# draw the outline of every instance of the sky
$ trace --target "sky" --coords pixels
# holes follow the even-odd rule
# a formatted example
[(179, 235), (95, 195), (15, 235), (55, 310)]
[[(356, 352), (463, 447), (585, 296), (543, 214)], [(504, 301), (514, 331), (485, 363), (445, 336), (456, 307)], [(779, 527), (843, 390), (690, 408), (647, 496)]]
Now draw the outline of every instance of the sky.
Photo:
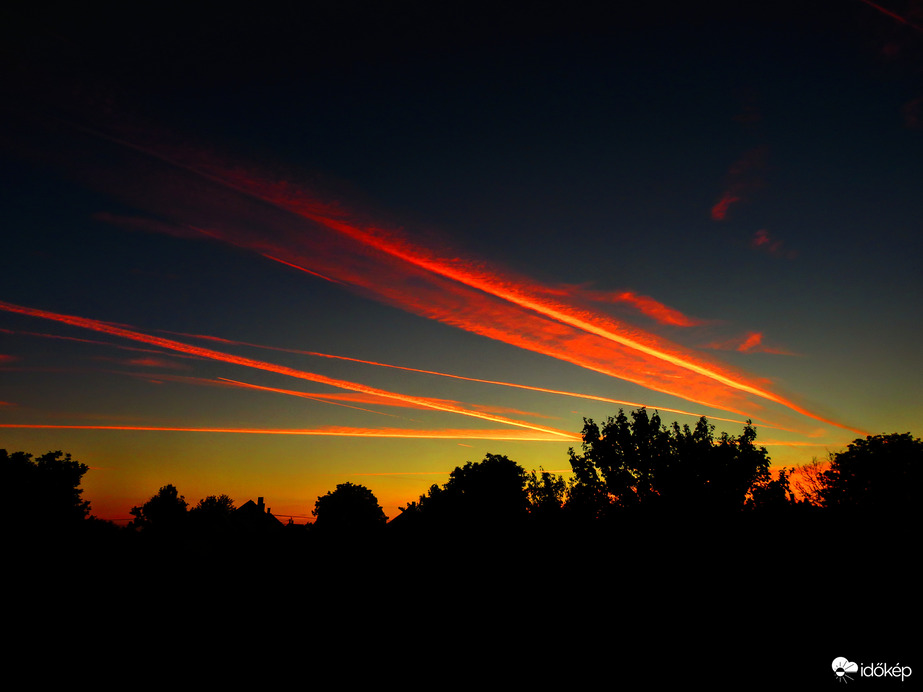
[(225, 492), (239, 504), (260, 496), (279, 517), (309, 522), (315, 499), (345, 481), (369, 486), (389, 517), (463, 463), (502, 453), (529, 469), (568, 472), (568, 447), (579, 448), (583, 422), (646, 406), (668, 423), (693, 424), (703, 414), (721, 431), (737, 436), (751, 419), (776, 468), (809, 462), (870, 433), (920, 432), (923, 185), (923, 5), (917, 0), (825, 0), (815, 3), (665, 3), (653, 8), (524, 5), (335, 3), (210, 12), (160, 5), (142, 13), (96, 4), (56, 12), (4, 9), (0, 122), (0, 447), (39, 454), (60, 448), (91, 467), (81, 484), (95, 516), (120, 521), (164, 485), (172, 482), (189, 502)]

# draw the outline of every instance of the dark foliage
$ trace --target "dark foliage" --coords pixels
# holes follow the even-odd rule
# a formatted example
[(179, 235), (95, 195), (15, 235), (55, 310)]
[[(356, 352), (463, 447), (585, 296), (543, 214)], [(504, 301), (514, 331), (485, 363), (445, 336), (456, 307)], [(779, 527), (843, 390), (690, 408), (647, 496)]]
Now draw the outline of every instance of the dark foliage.
[(541, 521), (548, 522), (560, 519), (565, 504), (566, 504), (569, 492), (569, 485), (562, 475), (552, 473), (540, 468), (540, 472), (531, 471), (526, 479), (526, 491), (528, 499), (530, 516)]
[(442, 486), (434, 485), (416, 502), (402, 508), (404, 516), (432, 526), (440, 525), (458, 528), (478, 528), (488, 526), (508, 525), (526, 517), (529, 509), (529, 496), (526, 490), (527, 474), (520, 465), (504, 456), (487, 454), (482, 462), (468, 462), (463, 466), (455, 468), (450, 474), (448, 482)]
[(923, 441), (912, 437), (910, 433), (868, 436), (864, 439), (857, 439), (848, 445), (847, 450), (830, 455), (830, 468), (823, 472), (819, 494), (824, 506), (829, 508), (846, 509), (879, 514), (907, 513), (918, 510), (920, 486), (923, 475)]
[(344, 533), (367, 533), (382, 528), (388, 520), (373, 493), (365, 486), (348, 482), (337, 485), (336, 489), (318, 498), (312, 513), (315, 517), (314, 526), (318, 531)]
[(749, 422), (740, 436), (714, 436), (714, 428), (703, 416), (693, 428), (674, 423), (671, 429), (663, 425), (657, 412), (651, 415), (644, 408), (631, 412), (631, 419), (622, 411), (614, 418), (610, 417), (601, 429), (591, 418), (584, 421), (582, 455), (569, 451), (575, 482), (570, 502), (573, 509), (586, 516), (601, 516), (613, 509), (627, 510), (640, 508), (697, 514), (733, 511), (742, 508), (752, 487), (769, 481), (769, 456), (764, 448), (755, 446), (756, 430)]
[(129, 525), (130, 528), (139, 529), (143, 531), (161, 533), (173, 533), (179, 531), (185, 524), (188, 506), (183, 496), (179, 495), (177, 488), (171, 483), (160, 488), (153, 497), (141, 506), (135, 506), (130, 510), (130, 514), (135, 517)]
[(293, 566), (326, 554), (337, 559), (321, 561), (326, 571), (367, 566), (377, 560), (411, 563), (425, 553), (428, 560), (458, 568), (467, 564), (533, 564), (537, 567), (617, 557), (623, 565), (662, 565), (667, 555), (681, 564), (705, 561), (728, 569), (749, 563), (755, 571), (803, 562), (822, 573), (833, 569), (810, 541), (793, 541), (791, 536), (847, 536), (854, 541), (869, 543), (914, 530), (915, 522), (893, 521), (896, 513), (919, 512), (915, 498), (923, 465), (923, 443), (907, 434), (884, 435), (857, 440), (822, 464), (811, 464), (812, 502), (794, 502), (792, 484), (801, 493), (799, 474), (783, 469), (771, 477), (766, 449), (756, 446), (756, 430), (748, 423), (740, 436), (717, 435), (704, 417), (694, 426), (664, 426), (658, 416), (643, 409), (609, 419), (601, 426), (585, 420), (582, 453), (570, 450), (573, 479), (542, 470), (529, 473), (505, 456), (491, 454), (453, 469), (444, 485), (434, 485), (390, 524), (371, 489), (345, 482), (316, 500), (313, 525), (284, 526), (259, 503), (248, 502), (238, 509), (228, 495), (209, 495), (190, 508), (175, 486), (165, 485), (145, 503), (133, 508), (129, 531), (88, 519), (89, 504), (80, 498), (79, 484), (88, 467), (57, 451), (33, 460), (29, 454), (0, 452), (0, 470), (11, 501), (3, 506), (5, 529), (28, 537), (19, 544), (32, 547), (35, 526), (79, 524), (89, 541), (73, 541), (74, 532), (55, 542), (41, 541), (46, 554), (63, 555), (62, 546), (74, 545), (71, 555), (93, 546), (97, 556), (116, 556), (115, 545), (144, 556), (149, 547), (168, 548), (186, 559), (226, 564), (228, 557), (246, 555), (247, 565), (288, 556)]
[(37, 528), (61, 528), (81, 523), (88, 518), (90, 507), (89, 502), (82, 499), (81, 480), (88, 470), (88, 466), (72, 459), (70, 454), (65, 454), (61, 451), (49, 452), (33, 460), (32, 455), (24, 452), (7, 453), (6, 449), (0, 449), (0, 484), (6, 491), (6, 498), (2, 504), (3, 522), (6, 527)]

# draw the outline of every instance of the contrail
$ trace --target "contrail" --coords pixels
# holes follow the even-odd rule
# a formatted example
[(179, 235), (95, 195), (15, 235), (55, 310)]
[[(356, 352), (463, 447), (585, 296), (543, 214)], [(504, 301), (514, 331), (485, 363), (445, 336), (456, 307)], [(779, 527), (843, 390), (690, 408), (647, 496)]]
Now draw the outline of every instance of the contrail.
[(292, 390), (263, 386), (241, 382), (225, 378), (218, 378), (218, 381), (229, 384), (234, 387), (279, 393), (291, 396), (295, 396), (322, 403), (330, 404), (356, 410), (392, 417), (397, 417), (392, 414), (343, 403), (326, 398)]
[[(741, 395), (749, 395), (784, 406), (800, 414), (839, 427), (847, 427), (821, 417), (769, 390), (767, 384), (704, 358), (699, 354), (598, 312), (583, 308), (575, 295), (566, 300), (550, 299), (551, 289), (508, 272), (500, 273), (466, 259), (415, 245), (396, 232), (352, 221), (353, 214), (318, 202), (309, 192), (276, 177), (262, 179), (238, 166), (232, 167), (190, 149), (161, 143), (150, 146), (136, 144), (137, 131), (120, 138), (77, 126), (83, 131), (137, 151), (193, 175), (199, 183), (208, 182), (262, 204), (243, 219), (238, 212), (232, 216), (216, 195), (199, 195), (193, 186), (169, 186), (170, 205), (166, 215), (184, 215), (176, 222), (201, 233), (342, 284), (382, 302), (481, 335), (703, 405), (745, 415), (738, 403)], [(113, 187), (137, 205), (153, 205), (163, 217), (165, 204), (156, 205), (159, 188), (152, 184), (127, 186), (111, 173), (97, 184)], [(268, 212), (263, 203), (311, 224), (310, 230)], [(259, 221), (259, 234), (250, 229)]]
[[(415, 368), (344, 356), (291, 348), (271, 346), (227, 339), (208, 335), (184, 333), (168, 332), (191, 338), (209, 340), (236, 346), (243, 346), (351, 362), (472, 382), (487, 384), (607, 403), (634, 408), (645, 408), (699, 418), (706, 414), (692, 412), (674, 408), (653, 405), (582, 393), (540, 387), (516, 383), (477, 378), (442, 372)], [(748, 421), (737, 419), (708, 415), (707, 419), (745, 425)], [(785, 430), (791, 432), (795, 431), (765, 424), (761, 427)]]
[(265, 429), (151, 426), (106, 426), (84, 425), (30, 424), (0, 424), (0, 429), (47, 429), (72, 430), (175, 432), (224, 433), (272, 435), (321, 436), (387, 438), (424, 439), (463, 439), (509, 441), (537, 441), (562, 442), (562, 437), (556, 432), (542, 433), (538, 431), (529, 432), (521, 430), (479, 430), (457, 429), (435, 430), (414, 430), (391, 428), (356, 428), (332, 426), (315, 429)]
[(232, 355), (134, 331), (92, 319), (55, 313), (16, 305), (0, 301), (0, 310), (51, 320), (180, 352), (215, 360), (329, 385), (341, 389), (366, 393), (422, 406), (426, 408), (463, 415), (558, 436), (565, 439), (580, 438), (571, 433), (485, 413), (470, 410), (429, 399), (396, 393), (367, 386), (256, 360)]
[[(197, 339), (213, 341), (225, 344), (345, 361), (478, 383), (500, 386), (607, 403), (634, 408), (643, 408), (699, 418), (704, 415), (707, 419), (745, 425), (747, 421), (699, 413), (673, 408), (569, 391), (552, 389), (516, 383), (477, 378), (442, 372), (409, 367), (350, 357), (307, 350), (273, 346), (229, 339), (216, 336), (166, 330), (155, 330), (165, 333)], [(271, 391), (337, 405), (387, 416), (394, 415), (383, 412), (367, 409), (334, 401), (328, 396), (274, 388), (239, 382), (224, 378), (217, 379), (230, 386)], [(35, 332), (9, 330), (0, 328), (4, 332), (46, 338), (67, 340), (99, 345), (114, 346), (123, 349), (149, 353), (162, 354), (162, 350), (145, 349), (113, 344), (109, 342)], [(197, 378), (169, 376), (172, 380), (193, 381), (203, 384), (217, 384), (216, 380)], [(762, 422), (761, 427), (797, 432)], [(200, 358), (189, 354), (179, 354), (179, 357)], [(158, 375), (159, 380), (168, 376)]]
[(316, 204), (294, 203), (289, 199), (271, 196), (264, 191), (242, 188), (238, 181), (226, 181), (234, 188), (306, 218), (410, 264), (496, 297), (518, 306), (615, 343), (647, 356), (695, 373), (726, 386), (781, 405), (808, 417), (842, 428), (847, 426), (823, 418), (763, 388), (744, 382), (740, 378), (720, 372), (716, 367), (699, 364), (687, 357), (669, 352), (660, 346), (645, 343), (639, 338), (633, 338), (617, 332), (620, 325), (610, 318), (592, 314), (592, 320), (576, 312), (569, 306), (553, 303), (536, 295), (537, 291), (531, 291), (520, 282), (512, 281), (472, 267), (461, 266), (459, 261), (446, 261), (395, 237), (389, 237), (379, 229), (363, 230), (352, 224), (318, 213)]
[(902, 16), (869, 0), (860, 0), (864, 3), (886, 15), (891, 17), (908, 26), (918, 31), (923, 32), (923, 27), (917, 25), (911, 22)]
[[(620, 333), (622, 326), (614, 320), (595, 314), (588, 319), (570, 307), (539, 298), (522, 280), (500, 277), (488, 271), (466, 266), (461, 260), (447, 261), (386, 233), (381, 229), (361, 229), (355, 225), (333, 217), (329, 207), (307, 198), (298, 190), (286, 185), (282, 190), (244, 176), (240, 171), (228, 171), (206, 161), (191, 162), (180, 152), (167, 153), (85, 128), (80, 129), (166, 162), (210, 181), (314, 222), (343, 236), (430, 273), (443, 277), (585, 332), (613, 342), (643, 355), (695, 373), (725, 386), (775, 402), (809, 416), (814, 416), (766, 390), (719, 371), (713, 367), (693, 362), (690, 358), (671, 353), (663, 348)], [(239, 246), (254, 249), (252, 243), (229, 240), (224, 234), (200, 229), (202, 233)], [(260, 249), (262, 255), (320, 276), (329, 281), (331, 277), (307, 269), (298, 263), (283, 260)], [(494, 332), (491, 337), (504, 340)]]

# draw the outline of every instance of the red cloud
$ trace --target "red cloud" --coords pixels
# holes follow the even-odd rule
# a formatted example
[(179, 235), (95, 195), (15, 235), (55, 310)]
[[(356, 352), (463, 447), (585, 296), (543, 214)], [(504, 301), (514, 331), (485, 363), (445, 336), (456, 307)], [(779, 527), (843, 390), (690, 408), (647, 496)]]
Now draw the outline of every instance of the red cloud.
[(733, 350), (745, 353), (765, 353), (783, 355), (794, 355), (794, 354), (781, 348), (768, 346), (763, 343), (763, 334), (760, 332), (750, 332), (745, 336), (709, 344), (705, 347), (720, 350)]
[(775, 256), (784, 257), (788, 259), (794, 259), (798, 254), (794, 251), (784, 249), (783, 241), (773, 238), (766, 229), (760, 229), (754, 234), (750, 244), (752, 248)]
[(723, 197), (714, 205), (711, 211), (711, 215), (714, 220), (722, 220), (726, 217), (729, 207), (742, 199), (738, 196), (734, 196), (729, 192), (725, 192)]
[[(204, 232), (211, 237), (335, 281), (354, 292), (423, 317), (691, 401), (739, 413), (770, 401), (812, 418), (817, 416), (769, 389), (769, 381), (742, 372), (585, 305), (534, 280), (413, 241), (407, 234), (323, 203), (313, 192), (269, 174), (223, 162), (189, 147), (130, 142), (114, 137), (109, 140), (151, 157), (130, 176), (102, 169), (100, 175), (84, 178), (160, 219)], [(208, 358), (406, 401), (414, 398), (265, 363), (214, 352), (81, 318), (0, 303), (0, 309), (61, 321), (189, 355)], [(415, 399), (428, 407), (536, 429), (531, 425)], [(730, 171), (734, 179), (759, 166), (763, 153), (755, 149)], [(170, 164), (161, 168), (150, 165), (151, 160)], [(86, 166), (99, 165), (88, 159)]]
[(575, 297), (583, 297), (598, 302), (624, 303), (631, 306), (643, 314), (664, 325), (688, 327), (702, 325), (704, 321), (687, 316), (681, 312), (662, 303), (648, 296), (640, 295), (631, 291), (610, 292), (578, 290), (574, 292)]
[(731, 205), (744, 201), (755, 190), (764, 184), (759, 172), (765, 167), (767, 152), (766, 147), (759, 147), (748, 151), (729, 168), (727, 185), (718, 202), (712, 207), (711, 215), (714, 220), (724, 220)]

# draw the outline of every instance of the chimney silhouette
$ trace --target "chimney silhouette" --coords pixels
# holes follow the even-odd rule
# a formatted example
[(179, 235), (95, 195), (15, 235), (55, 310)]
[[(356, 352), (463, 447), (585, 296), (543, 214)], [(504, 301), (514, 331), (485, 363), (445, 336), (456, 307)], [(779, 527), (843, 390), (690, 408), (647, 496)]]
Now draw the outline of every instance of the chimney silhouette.
[(260, 512), (263, 513), (265, 512), (264, 505), (264, 498), (262, 497), (258, 497), (258, 501), (257, 505)]

